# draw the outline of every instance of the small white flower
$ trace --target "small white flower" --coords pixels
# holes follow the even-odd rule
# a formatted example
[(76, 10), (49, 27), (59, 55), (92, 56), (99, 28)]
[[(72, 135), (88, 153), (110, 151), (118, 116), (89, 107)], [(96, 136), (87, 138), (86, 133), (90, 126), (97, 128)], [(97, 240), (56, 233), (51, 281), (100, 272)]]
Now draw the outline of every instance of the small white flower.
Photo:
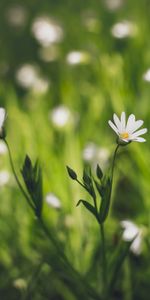
[(4, 108), (0, 108), (0, 138), (4, 138), (4, 123), (6, 119), (6, 112)]
[(123, 228), (124, 229), (122, 238), (123, 240), (128, 242), (133, 240), (133, 241), (130, 248), (133, 253), (137, 255), (139, 255), (141, 253), (142, 247), (142, 229), (140, 228), (135, 224), (129, 220), (123, 220), (122, 222), (121, 220), (121, 225)]
[(60, 209), (61, 208), (61, 204), (60, 200), (56, 195), (52, 193), (48, 193), (45, 198), (46, 202), (51, 206), (56, 209)]
[(127, 143), (133, 141), (141, 142), (145, 142), (146, 140), (140, 136), (146, 133), (147, 132), (147, 128), (144, 128), (137, 131), (143, 124), (144, 123), (143, 120), (135, 120), (135, 116), (136, 115), (132, 114), (128, 117), (127, 123), (126, 120), (126, 116), (125, 112), (122, 112), (121, 117), (121, 119), (120, 120), (116, 114), (113, 115), (114, 124), (113, 122), (109, 120), (108, 122), (110, 126), (116, 133), (119, 137), (119, 140)]

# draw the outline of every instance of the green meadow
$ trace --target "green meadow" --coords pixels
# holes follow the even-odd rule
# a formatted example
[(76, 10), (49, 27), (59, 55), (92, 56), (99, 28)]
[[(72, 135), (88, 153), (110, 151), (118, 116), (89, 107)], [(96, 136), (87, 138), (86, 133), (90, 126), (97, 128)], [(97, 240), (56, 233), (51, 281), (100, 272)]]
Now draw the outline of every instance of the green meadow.
[[(11, 168), (7, 149), (4, 142), (0, 139), (0, 294), (0, 300), (78, 300), (82, 299), (117, 300), (149, 300), (150, 286), (150, 142), (149, 136), (150, 122), (150, 2), (146, 0), (71, 0), (15, 1), (1, 0), (0, 7), (0, 106), (7, 110), (6, 129), (6, 138), (10, 147), (17, 176), (26, 190), (21, 173), (26, 153), (34, 163), (37, 158), (42, 169), (43, 183), (43, 209), (42, 214), (47, 230), (63, 252), (77, 274), (73, 274), (71, 267), (67, 269), (59, 253), (43, 231), (36, 217), (18, 188)], [(127, 116), (133, 113), (138, 120), (143, 120), (148, 132), (144, 136), (146, 143), (133, 142), (119, 149), (115, 164), (114, 176), (110, 210), (105, 226), (105, 243), (107, 251), (108, 277), (112, 270), (113, 261), (119, 257), (114, 271), (118, 278), (112, 284), (110, 298), (104, 299), (102, 295), (102, 263), (101, 259), (102, 243), (98, 226), (93, 216), (82, 205), (75, 207), (79, 200), (84, 199), (91, 203), (91, 199), (87, 192), (76, 182), (69, 178), (66, 167), (70, 166), (82, 180), (83, 168), (90, 165), (93, 175), (98, 163), (105, 173), (111, 163), (116, 144), (116, 135), (108, 124), (115, 112), (119, 117), (124, 110)], [(119, 245), (124, 238), (124, 245), (130, 240), (137, 229), (140, 233), (137, 242), (133, 241), (127, 255)], [(129, 236), (125, 238), (125, 225), (128, 220)]]

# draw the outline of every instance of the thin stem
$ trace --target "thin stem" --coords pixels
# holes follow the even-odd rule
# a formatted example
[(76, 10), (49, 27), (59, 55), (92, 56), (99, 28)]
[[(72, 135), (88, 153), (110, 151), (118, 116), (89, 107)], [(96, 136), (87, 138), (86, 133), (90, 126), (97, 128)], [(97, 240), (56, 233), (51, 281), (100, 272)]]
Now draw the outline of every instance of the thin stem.
[(112, 168), (111, 173), (112, 171), (111, 177), (112, 175), (112, 181), (113, 179), (114, 169), (116, 157), (116, 155), (120, 145), (118, 143), (117, 146), (114, 152), (114, 154), (112, 164)]
[(103, 289), (104, 299), (105, 299), (107, 288), (107, 267), (106, 252), (105, 238), (104, 225), (103, 223), (101, 224), (100, 225), (101, 240), (102, 246), (102, 268), (103, 284)]
[[(107, 264), (106, 249), (105, 238), (104, 223), (101, 223), (100, 226), (101, 241), (102, 247), (102, 268), (103, 284), (103, 289), (104, 299), (106, 299), (107, 295)], [(111, 174), (111, 190), (112, 188), (112, 184), (113, 180), (114, 170), (115, 163), (117, 152), (119, 148), (120, 145), (118, 144), (114, 152), (112, 163)]]
[(30, 198), (26, 192), (25, 191), (21, 183), (20, 184), (20, 180), (19, 180), (15, 170), (11, 154), (10, 148), (8, 143), (5, 139), (4, 141), (7, 147), (9, 156), (10, 163), (14, 176), (20, 190), (26, 199), (31, 208), (34, 210), (34, 207), (32, 203), (31, 202)]
[(85, 185), (81, 183), (77, 178), (76, 181), (85, 189), (86, 189)]

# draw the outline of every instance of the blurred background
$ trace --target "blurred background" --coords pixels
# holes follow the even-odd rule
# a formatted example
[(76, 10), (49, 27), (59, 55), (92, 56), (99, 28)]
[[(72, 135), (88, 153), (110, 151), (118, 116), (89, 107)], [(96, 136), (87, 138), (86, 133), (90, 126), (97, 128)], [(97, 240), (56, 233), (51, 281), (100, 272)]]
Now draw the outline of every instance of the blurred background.
[[(150, 41), (149, 37), (150, 25), (150, 0), (144, 0), (54, 0), (35, 0), (17, 1), (0, 0), (0, 106), (5, 107), (8, 113), (7, 124), (7, 137), (12, 153), (18, 175), (21, 177), (20, 170), (27, 152), (34, 162), (38, 156), (43, 170), (44, 210), (43, 214), (49, 227), (61, 242), (65, 252), (75, 268), (97, 289), (99, 266), (96, 255), (99, 243), (98, 229), (94, 219), (81, 207), (76, 208), (76, 204), (79, 199), (89, 199), (80, 187), (69, 179), (66, 170), (66, 165), (71, 166), (81, 177), (84, 164), (90, 164), (94, 173), (97, 162), (106, 171), (110, 162), (115, 146), (116, 137), (107, 124), (115, 111), (119, 116), (123, 110), (128, 114), (134, 113), (137, 119), (143, 119), (145, 127), (150, 128)], [(55, 299), (73, 300), (77, 299), (74, 294), (59, 277), (54, 267), (49, 267), (48, 260), (55, 259), (57, 269), (57, 258), (42, 234), (30, 209), (18, 190), (9, 164), (7, 150), (4, 143), (0, 140), (0, 193), (1, 197), (0, 214), (0, 234), (1, 238), (0, 257), (0, 299), (7, 300), (30, 299), (34, 300)], [(150, 291), (150, 240), (149, 235), (150, 227), (150, 158), (149, 153), (150, 141), (147, 133), (147, 143), (133, 143), (119, 151), (116, 168), (111, 213), (106, 225), (108, 254), (113, 252), (122, 231), (124, 239), (129, 240), (136, 230), (140, 233), (139, 238), (131, 249), (130, 256), (125, 263), (116, 286), (112, 294), (112, 299), (137, 300), (146, 300)]]

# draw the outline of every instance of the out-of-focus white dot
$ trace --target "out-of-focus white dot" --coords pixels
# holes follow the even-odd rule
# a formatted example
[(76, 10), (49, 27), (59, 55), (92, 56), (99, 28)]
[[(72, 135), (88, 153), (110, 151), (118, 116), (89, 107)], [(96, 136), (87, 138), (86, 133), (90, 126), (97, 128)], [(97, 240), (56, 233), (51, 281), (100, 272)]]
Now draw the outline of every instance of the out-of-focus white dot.
[(90, 59), (90, 57), (88, 53), (83, 51), (71, 51), (73, 52), (69, 52), (67, 55), (66, 59), (67, 63), (72, 65), (83, 64), (88, 63)]
[(115, 11), (121, 8), (124, 3), (124, 0), (105, 0), (106, 7), (110, 10), (113, 11)]
[(150, 82), (150, 69), (148, 69), (143, 75), (143, 80), (148, 81), (146, 82)]
[(120, 22), (113, 25), (111, 29), (111, 31), (112, 35), (116, 38), (121, 39), (128, 37), (133, 36), (135, 35), (137, 30), (135, 24), (134, 24), (130, 22), (125, 20), (125, 21)]
[(122, 222), (121, 220), (121, 225), (123, 228), (124, 229), (122, 239), (125, 241), (133, 241), (130, 248), (133, 253), (137, 255), (139, 255), (141, 253), (142, 239), (142, 231), (137, 225), (132, 222), (128, 220), (123, 220)]
[(18, 278), (14, 280), (13, 285), (16, 289), (23, 290), (27, 288), (27, 282), (22, 278)]
[(62, 128), (66, 126), (67, 125), (72, 123), (72, 114), (69, 108), (63, 105), (62, 105), (60, 106), (59, 106), (53, 109), (49, 114), (49, 119), (52, 121), (53, 125), (59, 128)]
[(0, 155), (2, 155), (6, 153), (7, 153), (7, 148), (4, 142), (2, 141), (0, 141)]
[(45, 198), (46, 202), (51, 206), (57, 209), (60, 209), (62, 205), (61, 204), (60, 200), (56, 195), (52, 193), (48, 193)]
[(39, 70), (36, 66), (28, 64), (25, 64), (21, 66), (16, 73), (16, 79), (19, 85), (26, 89), (30, 89), (31, 90), (35, 93), (37, 94), (41, 94), (46, 93), (50, 85), (50, 81), (48, 79), (44, 78), (42, 78), (39, 74)]
[(7, 170), (4, 170), (0, 171), (0, 186), (2, 186), (6, 185), (9, 181), (10, 179), (10, 175), (8, 171)]
[(91, 142), (92, 143), (88, 143), (83, 150), (83, 159), (88, 162), (93, 164), (94, 169), (95, 168), (98, 162), (102, 168), (106, 168), (108, 161), (109, 157), (109, 153), (108, 149), (104, 147), (100, 147), (97, 145)]
[(44, 47), (46, 47), (53, 43), (57, 43), (62, 41), (64, 35), (62, 27), (54, 20), (48, 17), (37, 17), (33, 22), (31, 30), (34, 36), (40, 44)]
[(47, 92), (49, 88), (50, 84), (50, 83), (47, 79), (41, 78), (37, 78), (34, 83), (32, 87), (32, 91), (37, 94), (43, 94)]
[(6, 12), (6, 18), (9, 24), (15, 27), (19, 27), (24, 25), (26, 23), (27, 17), (27, 12), (25, 8), (23, 6), (19, 5), (17, 5), (10, 7)]
[(29, 64), (25, 64), (23, 65), (17, 70), (16, 75), (16, 79), (21, 86), (25, 88), (30, 88), (34, 85), (35, 81), (36, 80), (38, 75), (37, 76), (38, 71), (36, 67), (33, 65)]
[(87, 144), (83, 151), (83, 159), (87, 161), (92, 161), (97, 155), (97, 147), (94, 143), (90, 143), (88, 144)]

